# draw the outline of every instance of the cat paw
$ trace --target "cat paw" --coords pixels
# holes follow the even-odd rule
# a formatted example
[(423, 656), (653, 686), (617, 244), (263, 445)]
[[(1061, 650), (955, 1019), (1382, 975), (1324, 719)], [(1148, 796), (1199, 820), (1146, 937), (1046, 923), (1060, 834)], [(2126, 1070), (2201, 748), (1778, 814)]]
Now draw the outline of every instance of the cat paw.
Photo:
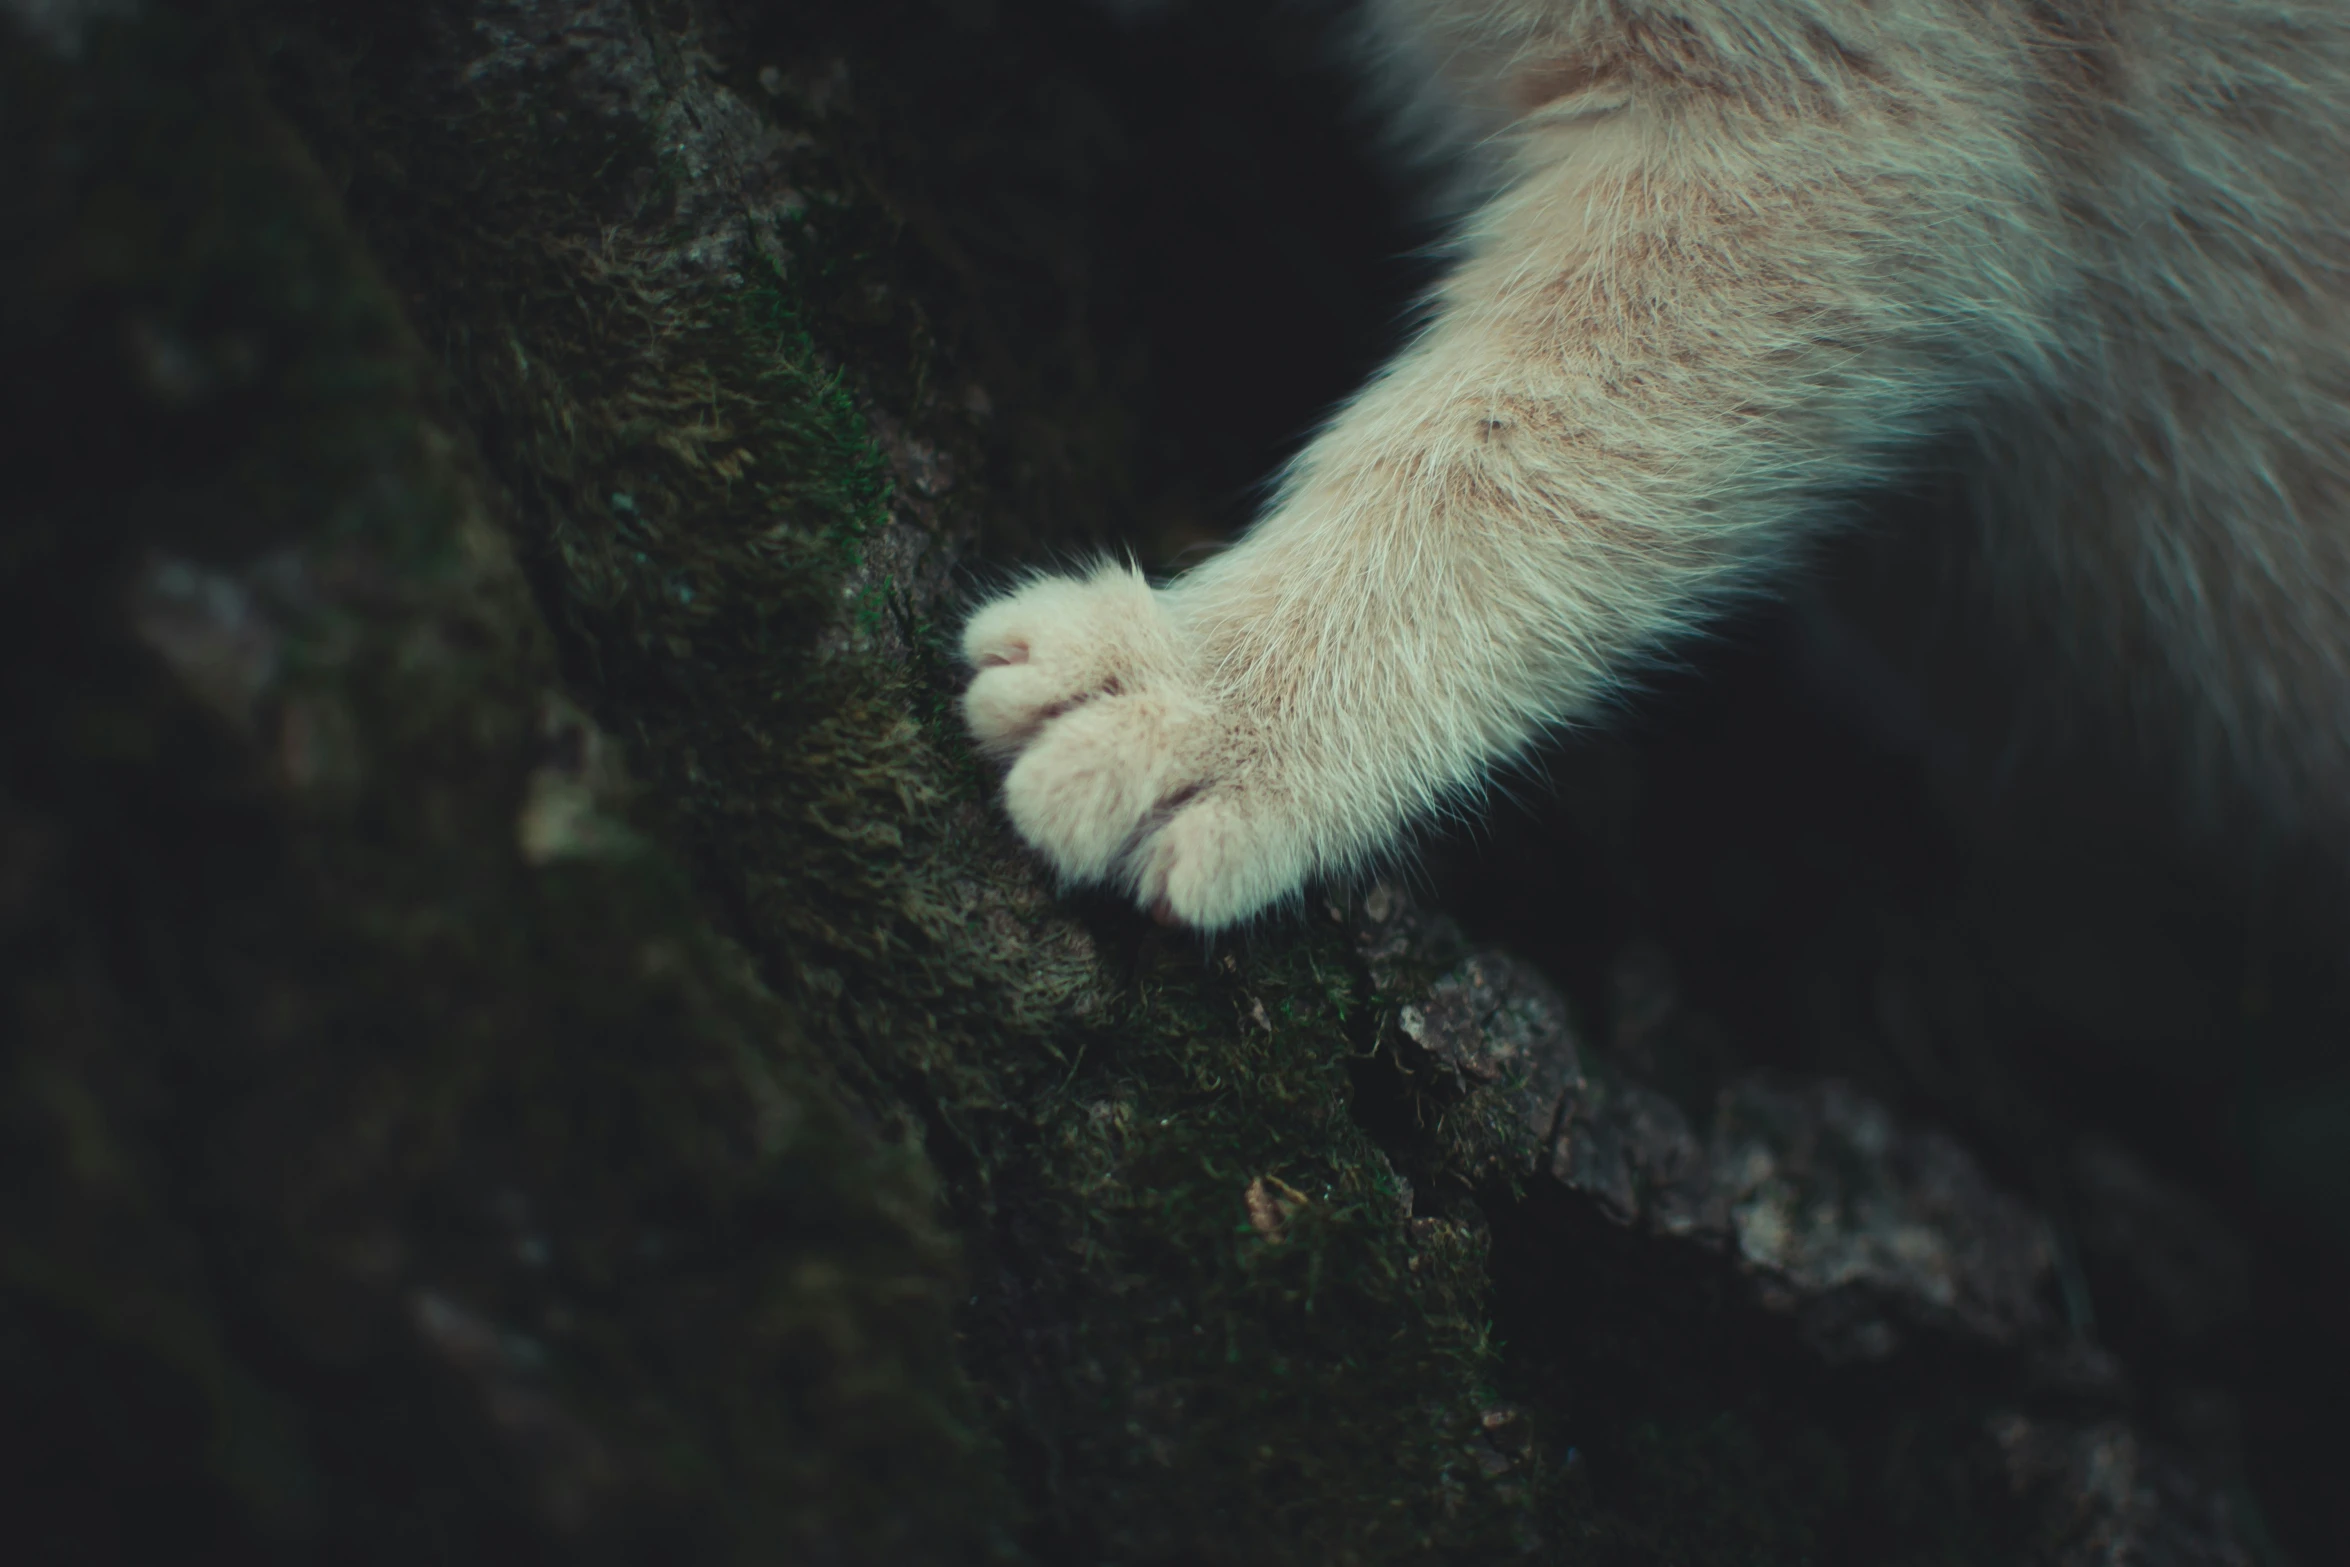
[(965, 628), (964, 655), (976, 672), (963, 700), (966, 721), (981, 749), (1011, 764), (1003, 785), (1006, 810), (1017, 830), (1069, 884), (1117, 884), (1162, 920), (1210, 930), (1238, 922), (1298, 888), (1311, 867), (1304, 842), (1279, 807), (1271, 759), (1240, 717), (1206, 695), (1192, 639), (1168, 610), (1166, 598), (1130, 569), (1109, 564), (1082, 578), (1046, 577), (982, 608)]

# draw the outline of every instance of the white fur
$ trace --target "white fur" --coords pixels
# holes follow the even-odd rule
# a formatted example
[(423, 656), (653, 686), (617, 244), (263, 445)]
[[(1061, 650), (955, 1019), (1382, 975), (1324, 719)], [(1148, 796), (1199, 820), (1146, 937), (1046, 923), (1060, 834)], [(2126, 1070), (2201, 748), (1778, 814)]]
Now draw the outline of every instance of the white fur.
[(1112, 882), (1167, 917), (1212, 930), (1392, 851), (1406, 825), (1463, 798), (1549, 726), (1591, 716), (1641, 659), (1786, 561), (1851, 492), (1890, 479), (1924, 442), (1966, 438), (1984, 455), (1985, 529), (2017, 602), (2052, 620), (2077, 682), (2165, 729), (2188, 783), (2240, 777), (2271, 812), (2350, 838), (2350, 6), (2307, 0), (1371, 0), (1372, 49), (1417, 133), (1450, 142), (1479, 200), (1426, 331), (1301, 454), (1264, 519), (1236, 546), (1158, 590), (1121, 568), (1036, 580), (973, 617), (966, 713), (983, 746), (1012, 759), (1006, 801), (1018, 830), (1071, 882)]

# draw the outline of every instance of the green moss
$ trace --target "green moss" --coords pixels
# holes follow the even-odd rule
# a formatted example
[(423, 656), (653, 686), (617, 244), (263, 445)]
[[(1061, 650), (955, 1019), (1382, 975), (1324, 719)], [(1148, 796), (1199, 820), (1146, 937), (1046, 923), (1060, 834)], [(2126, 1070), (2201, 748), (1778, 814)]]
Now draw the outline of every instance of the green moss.
[(839, 371), (827, 367), (808, 328), (805, 304), (772, 259), (757, 257), (747, 286), (735, 295), (734, 353), (740, 353), (755, 396), (773, 423), (763, 433), (768, 460), (783, 464), (776, 483), (756, 487), (769, 505), (802, 508), (824, 518), (818, 535), (837, 553), (837, 567), (856, 565), (856, 546), (888, 518), (893, 488), (886, 455), (878, 448)]

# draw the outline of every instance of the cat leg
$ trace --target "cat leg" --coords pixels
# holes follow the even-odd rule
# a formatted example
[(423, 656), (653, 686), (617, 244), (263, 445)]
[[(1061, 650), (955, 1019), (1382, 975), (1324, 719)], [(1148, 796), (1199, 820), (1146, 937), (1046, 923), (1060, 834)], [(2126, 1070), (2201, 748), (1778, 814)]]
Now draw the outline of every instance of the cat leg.
[(1460, 803), (1550, 726), (1595, 714), (1647, 656), (1782, 559), (1835, 493), (1880, 477), (1973, 376), (1966, 312), (1995, 314), (1989, 338), (2031, 321), (2034, 220), (1999, 195), (2008, 171), (1981, 136), (1957, 151), (1913, 102), (1863, 112), (1871, 83), (1834, 114), (1755, 109), (1715, 90), (1622, 99), (1533, 128), (1520, 141), (1515, 179), (1477, 218), (1427, 331), (1308, 446), (1264, 519), (1235, 547), (1159, 589), (1123, 567), (1039, 580), (980, 610), (967, 627), (967, 718), (983, 746), (1011, 761), (1004, 798), (1014, 824), (1068, 882), (1113, 884), (1165, 918), (1212, 930), (1394, 851), (1407, 824)]

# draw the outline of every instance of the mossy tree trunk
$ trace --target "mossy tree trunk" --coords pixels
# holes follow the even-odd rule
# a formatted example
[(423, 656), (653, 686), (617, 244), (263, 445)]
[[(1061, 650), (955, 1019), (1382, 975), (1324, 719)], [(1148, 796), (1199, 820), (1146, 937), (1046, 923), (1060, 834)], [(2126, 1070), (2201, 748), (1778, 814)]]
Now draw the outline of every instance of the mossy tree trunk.
[[(1115, 114), (1088, 87), (1091, 14), (621, 0), (256, 4), (15, 7), (0, 20), (7, 513), (0, 551), (6, 750), (0, 757), (0, 939), (7, 953), (7, 1159), (0, 1343), (24, 1559), (1055, 1561), (2052, 1561), (2168, 1530), (2236, 1562), (2225, 1505), (2148, 1456), (2110, 1497), (2084, 1479), (2129, 1441), (2111, 1379), (2068, 1361), (2043, 1231), (1958, 1153), (1831, 1091), (1740, 1089), (1693, 1119), (1580, 1046), (1545, 986), (1386, 894), (1222, 950), (1052, 895), (1002, 829), (953, 719), (949, 628), (974, 563), (1083, 541), (1126, 506), (1139, 425), (1129, 376), (1089, 310), (1085, 212), (1114, 168)], [(1899, 1343), (1898, 1372), (1860, 1386), (1840, 1365)], [(1534, 1326), (1513, 1359), (1489, 1329), (1497, 1309)], [(1600, 1478), (1573, 1445), (1622, 1439)]]

